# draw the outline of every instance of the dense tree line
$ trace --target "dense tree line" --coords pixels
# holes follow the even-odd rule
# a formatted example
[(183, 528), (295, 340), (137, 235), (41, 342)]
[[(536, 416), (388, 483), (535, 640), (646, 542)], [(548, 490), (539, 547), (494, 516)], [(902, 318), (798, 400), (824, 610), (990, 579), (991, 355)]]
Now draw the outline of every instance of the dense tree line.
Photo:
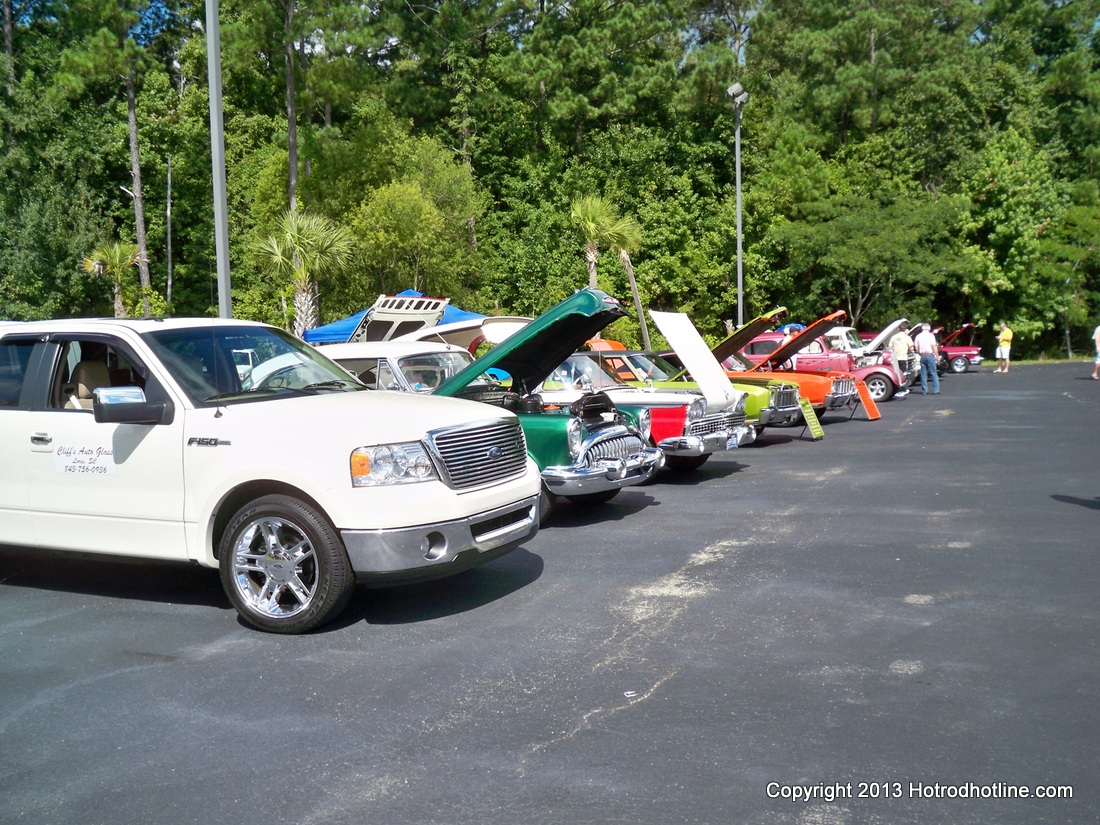
[[(844, 308), (860, 327), (874, 329), (900, 315), (944, 324), (978, 323), (988, 344), (995, 321), (1008, 320), (1022, 354), (1083, 349), (1100, 314), (1100, 54), (1096, 37), (1100, 0), (538, 0), (384, 0), (362, 5), (320, 0), (221, 0), (220, 19), (234, 316), (268, 320), (291, 329), (346, 316), (387, 292), (413, 287), (488, 313), (536, 314), (588, 282), (592, 265), (602, 287), (629, 302), (631, 279), (649, 308), (687, 311), (706, 334), (719, 337), (737, 315), (734, 115), (726, 90), (735, 79), (751, 93), (742, 119), (744, 316), (784, 304), (801, 321)], [(0, 317), (20, 319), (114, 313), (145, 314), (217, 314), (204, 4), (195, 0), (4, 0), (5, 36), (0, 65)], [(591, 259), (592, 234), (575, 217), (574, 205), (592, 196), (641, 230), (629, 244)], [(626, 318), (611, 333), (636, 343), (642, 330)]]

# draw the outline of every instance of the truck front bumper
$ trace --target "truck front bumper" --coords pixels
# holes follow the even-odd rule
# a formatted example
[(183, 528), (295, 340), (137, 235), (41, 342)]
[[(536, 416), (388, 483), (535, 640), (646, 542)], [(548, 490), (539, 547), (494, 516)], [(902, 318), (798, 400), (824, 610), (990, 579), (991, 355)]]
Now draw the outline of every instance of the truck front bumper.
[(551, 493), (564, 496), (598, 493), (642, 483), (649, 478), (664, 465), (665, 453), (658, 448), (644, 447), (638, 452), (623, 458), (613, 457), (601, 458), (586, 466), (546, 467), (540, 475)]
[(534, 536), (539, 528), (538, 495), (508, 505), (456, 520), (424, 524), (406, 528), (371, 530), (346, 530), (340, 532), (358, 580), (375, 583), (403, 583), (446, 576), (476, 566), (503, 555)]

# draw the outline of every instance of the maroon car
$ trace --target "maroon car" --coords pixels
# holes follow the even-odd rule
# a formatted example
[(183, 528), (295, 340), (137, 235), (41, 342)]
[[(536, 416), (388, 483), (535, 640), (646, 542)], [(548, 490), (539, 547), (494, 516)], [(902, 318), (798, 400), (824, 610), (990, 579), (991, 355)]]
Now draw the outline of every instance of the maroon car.
[(975, 326), (970, 323), (964, 323), (960, 328), (944, 336), (940, 343), (941, 352), (947, 357), (948, 367), (952, 373), (964, 373), (972, 366), (979, 366), (984, 359), (978, 346), (957, 343), (962, 333), (967, 330), (976, 330)]

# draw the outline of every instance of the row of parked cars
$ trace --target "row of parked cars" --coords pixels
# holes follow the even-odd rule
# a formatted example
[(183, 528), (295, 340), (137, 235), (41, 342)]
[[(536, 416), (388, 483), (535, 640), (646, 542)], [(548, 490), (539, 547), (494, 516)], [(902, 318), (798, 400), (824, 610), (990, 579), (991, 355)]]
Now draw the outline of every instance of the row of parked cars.
[[(895, 366), (866, 352), (831, 360), (807, 364), (835, 313), (790, 339), (771, 331), (783, 310), (756, 318), (712, 350), (681, 313), (650, 313), (673, 349), (664, 353), (630, 350), (598, 338), (603, 328), (626, 313), (618, 301), (600, 290), (582, 290), (537, 319), (482, 319), (456, 324), (418, 323), (404, 316), (378, 334), (359, 327), (352, 342), (314, 347), (270, 325), (224, 319), (78, 319), (0, 326), (0, 510), (0, 544), (183, 561), (217, 569), (228, 598), (246, 623), (269, 632), (304, 633), (337, 616), (358, 582), (382, 584), (447, 576), (489, 561), (532, 539), (562, 497), (582, 506), (605, 503), (627, 486), (652, 482), (660, 472), (693, 470), (715, 453), (750, 445), (765, 427), (804, 425), (826, 411), (852, 411), (877, 375), (904, 381)], [(486, 339), (497, 343), (479, 358), (472, 355)]]

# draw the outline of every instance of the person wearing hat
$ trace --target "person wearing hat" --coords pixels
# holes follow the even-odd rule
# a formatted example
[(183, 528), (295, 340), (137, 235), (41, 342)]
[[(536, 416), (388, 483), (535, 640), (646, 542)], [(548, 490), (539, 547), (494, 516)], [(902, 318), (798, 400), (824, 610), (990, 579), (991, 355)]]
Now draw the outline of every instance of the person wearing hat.
[(930, 374), (932, 381), (932, 394), (938, 394), (940, 390), (938, 373), (936, 368), (939, 352), (939, 345), (931, 331), (930, 324), (925, 323), (921, 325), (921, 332), (914, 338), (914, 346), (920, 358), (920, 378), (922, 395), (928, 394), (928, 378)]

